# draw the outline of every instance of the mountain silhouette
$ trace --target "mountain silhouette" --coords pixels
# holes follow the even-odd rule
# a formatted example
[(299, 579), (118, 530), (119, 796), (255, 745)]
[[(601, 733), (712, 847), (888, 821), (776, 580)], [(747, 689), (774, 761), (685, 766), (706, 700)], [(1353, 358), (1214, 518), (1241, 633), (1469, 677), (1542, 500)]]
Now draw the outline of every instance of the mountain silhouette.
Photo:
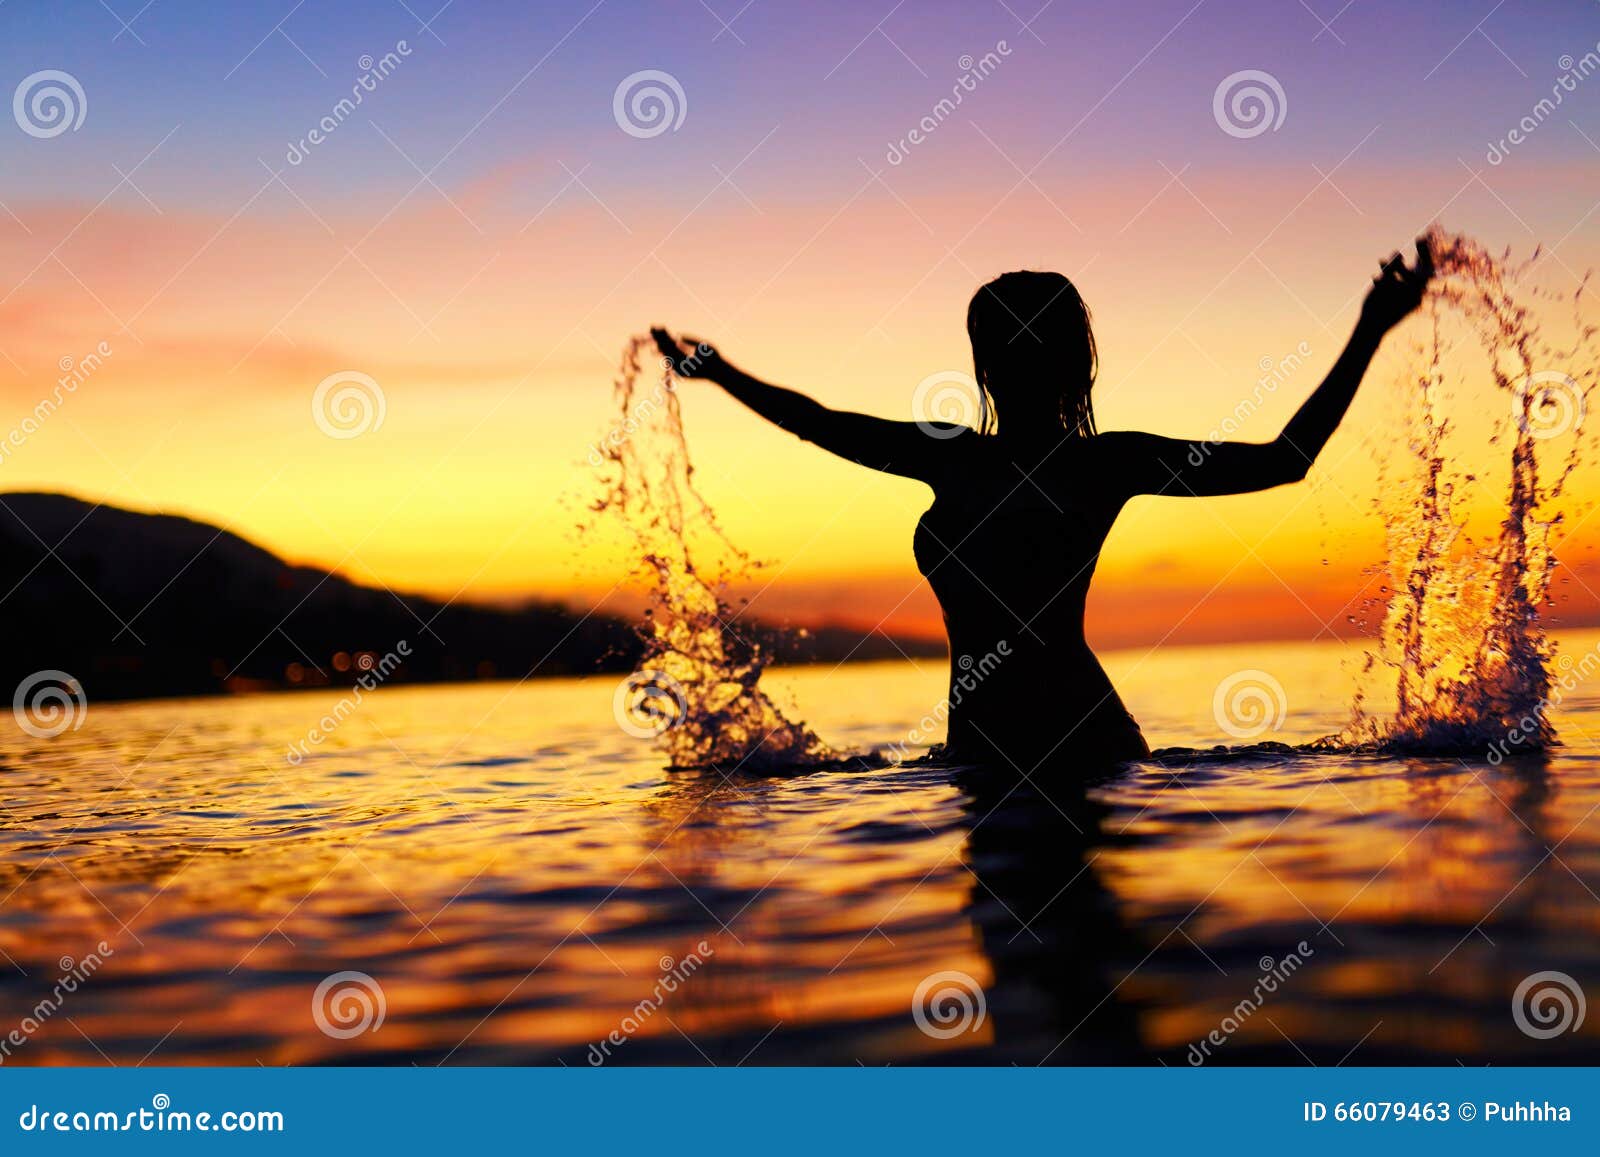
[[(351, 683), (382, 656), (397, 656), (390, 682), (426, 682), (567, 675), (631, 669), (642, 648), (633, 627), (615, 616), (582, 612), (549, 600), (508, 608), (438, 600), (365, 586), (320, 568), (294, 565), (226, 529), (179, 516), (136, 512), (54, 493), (0, 492), (0, 618), (6, 641), (0, 652), (0, 692), (37, 671), (57, 669), (75, 677), (91, 700), (198, 694)], [(802, 633), (740, 620), (741, 645), (759, 645), (784, 662), (823, 662), (944, 653), (941, 644), (830, 627)]]

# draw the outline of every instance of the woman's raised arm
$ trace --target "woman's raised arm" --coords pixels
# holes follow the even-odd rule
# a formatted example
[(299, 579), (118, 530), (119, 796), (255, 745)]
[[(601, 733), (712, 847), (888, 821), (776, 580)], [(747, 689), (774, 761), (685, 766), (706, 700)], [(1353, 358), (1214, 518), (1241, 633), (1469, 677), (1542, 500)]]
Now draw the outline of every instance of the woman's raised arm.
[[(694, 338), (677, 339), (658, 327), (651, 331), (663, 356), (669, 359), (679, 377), (710, 379), (736, 399), (777, 426), (832, 453), (863, 466), (932, 483), (948, 456), (944, 439), (930, 435), (918, 423), (894, 421), (865, 415), (829, 409), (803, 393), (766, 383), (732, 366), (712, 347)], [(947, 429), (940, 424), (929, 424), (941, 434)]]
[(1398, 252), (1385, 263), (1364, 303), (1355, 331), (1327, 376), (1271, 443), (1189, 442), (1136, 432), (1110, 433), (1103, 436), (1112, 468), (1126, 471), (1124, 493), (1204, 496), (1252, 492), (1302, 480), (1344, 417), (1383, 337), (1419, 305), (1434, 268), (1427, 240), (1418, 239), (1415, 264), (1408, 268)]

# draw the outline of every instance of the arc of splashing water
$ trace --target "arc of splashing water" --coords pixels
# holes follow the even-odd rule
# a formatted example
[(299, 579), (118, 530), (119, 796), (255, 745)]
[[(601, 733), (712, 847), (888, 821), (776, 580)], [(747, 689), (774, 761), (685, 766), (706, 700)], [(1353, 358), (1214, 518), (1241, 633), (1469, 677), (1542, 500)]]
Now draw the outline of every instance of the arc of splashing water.
[(630, 431), (625, 437), (607, 440), (603, 456), (608, 473), (597, 509), (623, 525), (636, 549), (639, 570), (647, 589), (651, 610), (640, 630), (645, 649), (636, 671), (641, 678), (666, 677), (681, 696), (681, 714), (656, 736), (673, 767), (740, 766), (760, 770), (813, 763), (837, 757), (803, 722), (789, 719), (758, 685), (769, 656), (741, 634), (734, 614), (696, 563), (689, 538), (698, 527), (718, 569), (739, 577), (752, 567), (751, 559), (725, 536), (708, 503), (693, 484), (693, 470), (670, 368), (661, 368), (660, 390), (643, 405), (644, 365), (660, 365), (649, 353), (655, 346), (647, 334), (627, 343), (613, 390), (614, 429)]

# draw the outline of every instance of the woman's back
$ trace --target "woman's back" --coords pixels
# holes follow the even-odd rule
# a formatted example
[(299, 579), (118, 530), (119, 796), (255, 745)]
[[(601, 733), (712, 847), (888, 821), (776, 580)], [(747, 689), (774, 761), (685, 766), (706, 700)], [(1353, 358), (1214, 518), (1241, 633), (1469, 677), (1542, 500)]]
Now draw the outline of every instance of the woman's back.
[(940, 601), (952, 650), (949, 754), (957, 758), (988, 758), (1004, 744), (1005, 752), (1032, 763), (1056, 752), (1091, 750), (1100, 757), (1129, 758), (1146, 753), (1146, 746), (1084, 638), (1084, 606), (1099, 554), (1127, 492), (1106, 469), (1106, 436), (1067, 437), (1038, 451), (1018, 453), (998, 438), (971, 434), (955, 456), (960, 466), (934, 482), (935, 501), (918, 522), (913, 544), (916, 562)]
[(1070, 281), (1058, 273), (1009, 272), (981, 287), (969, 305), (967, 320), (979, 400), (977, 429), (942, 423), (895, 421), (827, 408), (804, 394), (766, 383), (728, 364), (713, 347), (692, 339), (693, 353), (664, 330), (652, 331), (663, 354), (678, 374), (708, 378), (778, 426), (860, 465), (925, 482), (936, 496), (914, 534), (914, 556), (943, 608), (950, 641), (949, 748), (955, 757), (1010, 765), (1024, 774), (1065, 757), (1083, 770), (1147, 754), (1145, 741), (1084, 639), (1085, 598), (1105, 539), (1127, 498), (1140, 494), (1199, 497), (1250, 492), (1301, 480), (1342, 419), (1383, 335), (1419, 305), (1434, 268), (1428, 241), (1419, 238), (1416, 264), (1408, 268), (1398, 253), (1382, 264), (1350, 341), (1318, 387), (1271, 442), (1181, 441), (1141, 432), (1097, 433), (1091, 396), (1099, 365), (1089, 310)]

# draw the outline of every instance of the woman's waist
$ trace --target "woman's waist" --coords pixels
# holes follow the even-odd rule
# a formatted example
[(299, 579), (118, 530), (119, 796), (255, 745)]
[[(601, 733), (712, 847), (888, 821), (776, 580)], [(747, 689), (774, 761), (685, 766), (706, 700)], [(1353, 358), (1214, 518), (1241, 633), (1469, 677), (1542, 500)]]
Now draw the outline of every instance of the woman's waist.
[(1094, 566), (1079, 564), (1067, 569), (1030, 562), (1012, 564), (1004, 568), (972, 566), (953, 559), (945, 565), (924, 572), (948, 623), (953, 629), (969, 623), (972, 628), (1054, 641), (1082, 640), (1082, 626)]
[(1005, 622), (989, 615), (980, 623), (964, 623), (957, 617), (945, 615), (953, 671), (959, 667), (964, 669), (988, 660), (987, 667), (1035, 670), (1042, 666), (1059, 669), (1064, 675), (1079, 671), (1096, 673), (1104, 679), (1103, 669), (1085, 637), (1081, 614), (1037, 614), (1030, 620), (1016, 616)]
[(959, 682), (952, 681), (952, 700), (947, 719), (947, 742), (953, 757), (982, 759), (984, 750), (1005, 753), (1013, 764), (1023, 765), (1054, 753), (1100, 753), (1118, 761), (1149, 753), (1140, 728), (1110, 684), (1074, 686), (1042, 682), (1030, 688), (1003, 688), (994, 683), (964, 693)]
[(967, 706), (1052, 712), (1064, 704), (1106, 701), (1120, 704), (1111, 680), (1088, 646), (1080, 641), (1041, 645), (1035, 640), (1002, 638), (983, 645), (951, 651), (949, 686), (951, 709)]

